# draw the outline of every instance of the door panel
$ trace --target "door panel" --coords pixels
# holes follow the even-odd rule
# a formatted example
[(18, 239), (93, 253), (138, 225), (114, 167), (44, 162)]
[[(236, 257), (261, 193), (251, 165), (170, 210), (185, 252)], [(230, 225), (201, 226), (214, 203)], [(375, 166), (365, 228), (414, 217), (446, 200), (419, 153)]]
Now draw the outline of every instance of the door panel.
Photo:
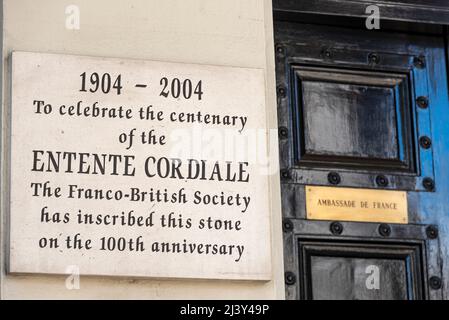
[(296, 80), (293, 84), (293, 91), (298, 92), (296, 110), (297, 115), (294, 121), (298, 132), (297, 141), (298, 149), (297, 162), (299, 166), (308, 164), (312, 165), (335, 166), (335, 161), (342, 167), (356, 168), (376, 167), (386, 169), (397, 168), (406, 171), (415, 172), (414, 159), (411, 146), (413, 142), (411, 126), (412, 118), (408, 105), (409, 92), (407, 75), (375, 72), (366, 72), (327, 68), (294, 67)]
[[(383, 224), (348, 222), (312, 221), (301, 219), (284, 219), (284, 250), (286, 274), (286, 299), (406, 299), (410, 300), (423, 299), (443, 299), (443, 292), (438, 282), (442, 275), (442, 263), (438, 237), (434, 233), (434, 226), (411, 224)], [(378, 280), (378, 287), (374, 286)]]
[(295, 25), (286, 23), (277, 27), (278, 40), (276, 65), (278, 91), (283, 92), (279, 97), (280, 126), (286, 131), (292, 131), (293, 138), (281, 140), (281, 166), (288, 181), (313, 185), (328, 185), (330, 168), (340, 168), (338, 185), (344, 186), (404, 190), (431, 190), (434, 177), (432, 148), (422, 147), (431, 134), (429, 107), (419, 107), (432, 98), (428, 83), (434, 76), (434, 70), (425, 67), (425, 55), (432, 55), (432, 47), (437, 46), (444, 52), (443, 42), (436, 39), (407, 39), (390, 37), (382, 41), (384, 46), (380, 49), (377, 44), (380, 39), (374, 39), (372, 44), (353, 31), (339, 34), (324, 27), (305, 28), (307, 32), (293, 29)]
[[(437, 231), (447, 230), (449, 206), (442, 198), (449, 196), (448, 183), (443, 180), (449, 178), (449, 168), (443, 157), (448, 156), (449, 127), (444, 38), (375, 32), (283, 22), (278, 21), (275, 25), (281, 176), (287, 299), (442, 299), (447, 294), (443, 286), (443, 265), (448, 265), (446, 248), (440, 249), (440, 241), (447, 243), (448, 235)], [(405, 225), (306, 220), (305, 189), (307, 185), (407, 191), (409, 224)], [(380, 288), (366, 289), (367, 267), (379, 270)]]
[[(349, 299), (353, 300), (386, 299), (403, 300), (407, 299), (407, 293), (408, 289), (406, 276), (407, 270), (406, 260), (392, 259), (377, 259), (338, 257), (317, 256), (311, 257), (310, 268), (312, 271), (311, 288), (314, 299), (323, 300)], [(389, 286), (379, 286), (379, 290), (368, 290), (366, 284), (370, 279), (366, 276), (370, 271), (372, 266), (383, 272), (377, 271), (379, 274), (379, 283), (389, 283)], [(376, 286), (375, 281), (368, 286)]]

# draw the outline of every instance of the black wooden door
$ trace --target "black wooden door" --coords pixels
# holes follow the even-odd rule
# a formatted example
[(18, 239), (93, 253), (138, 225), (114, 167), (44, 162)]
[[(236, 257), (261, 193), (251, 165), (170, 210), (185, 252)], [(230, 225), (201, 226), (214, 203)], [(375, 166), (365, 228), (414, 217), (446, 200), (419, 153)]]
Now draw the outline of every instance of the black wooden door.
[[(444, 299), (448, 297), (447, 280), (442, 276), (449, 273), (449, 234), (449, 116), (444, 37), (377, 32), (276, 21), (275, 26), (277, 84), (284, 241), (286, 288), (287, 299)], [(366, 222), (348, 221), (344, 219), (326, 220), (308, 220), (306, 204), (306, 188), (311, 186), (342, 188), (377, 190), (401, 190), (406, 192), (408, 206), (406, 223), (386, 223), (382, 221)]]

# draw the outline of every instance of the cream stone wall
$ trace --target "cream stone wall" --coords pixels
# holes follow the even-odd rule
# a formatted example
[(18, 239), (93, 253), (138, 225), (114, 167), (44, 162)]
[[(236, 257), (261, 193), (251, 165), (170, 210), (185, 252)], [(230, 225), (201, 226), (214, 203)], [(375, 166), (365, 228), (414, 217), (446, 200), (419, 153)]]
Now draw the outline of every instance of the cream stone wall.
[[(268, 122), (271, 128), (276, 128), (276, 112), (271, 0), (71, 0), (2, 0), (2, 42), (3, 48), (2, 71), (2, 149), (1, 166), (2, 170), (1, 227), (1, 299), (35, 298), (40, 299), (87, 299), (91, 298), (126, 299), (284, 299), (284, 292), (279, 177), (275, 175), (271, 177), (271, 215), (273, 280), (266, 282), (244, 281), (178, 280), (149, 280), (106, 277), (81, 277), (80, 290), (68, 290), (65, 284), (66, 276), (7, 276), (5, 270), (8, 246), (8, 187), (7, 174), (9, 166), (7, 148), (8, 134), (10, 75), (8, 60), (12, 51), (29, 51), (154, 60), (259, 68), (265, 69)], [(69, 5), (77, 5), (80, 10), (80, 30), (67, 30), (65, 9)]]

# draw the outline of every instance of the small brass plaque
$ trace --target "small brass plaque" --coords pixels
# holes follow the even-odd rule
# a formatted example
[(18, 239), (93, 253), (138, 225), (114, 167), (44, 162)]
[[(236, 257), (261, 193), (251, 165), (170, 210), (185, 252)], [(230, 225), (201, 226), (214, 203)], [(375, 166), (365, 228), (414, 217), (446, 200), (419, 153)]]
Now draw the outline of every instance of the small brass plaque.
[(306, 204), (307, 218), (313, 220), (334, 220), (345, 221), (368, 222), (374, 222), (395, 223), (404, 224), (408, 223), (408, 214), (407, 193), (403, 191), (375, 190), (348, 188), (318, 187), (306, 186)]

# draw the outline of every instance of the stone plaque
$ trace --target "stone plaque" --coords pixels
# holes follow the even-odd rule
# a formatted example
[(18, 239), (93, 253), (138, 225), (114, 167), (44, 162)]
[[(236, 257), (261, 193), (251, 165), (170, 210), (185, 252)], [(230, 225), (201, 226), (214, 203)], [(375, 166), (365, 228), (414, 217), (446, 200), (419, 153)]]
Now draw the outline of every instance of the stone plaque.
[(12, 80), (10, 162), (10, 240), (9, 273), (63, 274), (77, 272), (83, 275), (142, 277), (270, 280), (271, 274), (269, 199), (269, 180), (264, 71), (255, 69), (35, 53), (13, 52), (12, 57)]
[(323, 187), (318, 187), (306, 186), (306, 204), (307, 218), (313, 220), (331, 220), (348, 221), (371, 222), (399, 223), (404, 224), (408, 223), (407, 193), (402, 191), (378, 190), (347, 188)]

